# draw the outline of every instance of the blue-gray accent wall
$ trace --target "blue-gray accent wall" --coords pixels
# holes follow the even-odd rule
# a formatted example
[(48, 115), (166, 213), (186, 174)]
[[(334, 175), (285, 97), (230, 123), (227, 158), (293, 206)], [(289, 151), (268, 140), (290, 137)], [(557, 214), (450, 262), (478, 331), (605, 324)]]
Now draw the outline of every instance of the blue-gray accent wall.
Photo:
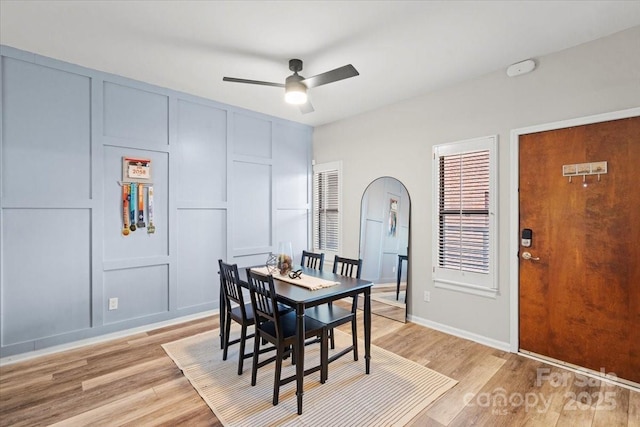
[[(312, 127), (303, 125), (11, 48), (0, 45), (1, 62), (0, 75), (0, 231), (0, 358), (219, 308), (219, 284), (217, 262), (219, 258), (245, 266), (263, 263), (280, 240), (292, 241), (296, 252), (308, 248), (309, 236)], [(149, 158), (152, 162), (155, 234), (148, 234), (144, 228), (123, 237), (121, 190), (122, 156)], [(118, 298), (118, 310), (108, 310), (109, 298)]]

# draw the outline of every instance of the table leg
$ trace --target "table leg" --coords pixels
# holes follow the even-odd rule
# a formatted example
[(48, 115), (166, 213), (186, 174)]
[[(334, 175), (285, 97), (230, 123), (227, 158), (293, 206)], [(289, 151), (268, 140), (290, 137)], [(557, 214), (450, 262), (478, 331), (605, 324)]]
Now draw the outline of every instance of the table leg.
[(305, 334), (304, 313), (304, 304), (297, 304), (296, 309), (297, 320), (296, 331), (297, 345), (296, 352), (296, 384), (297, 406), (297, 410), (298, 416), (302, 414), (303, 385), (304, 383), (304, 354), (305, 350), (304, 339)]
[(370, 374), (370, 362), (371, 356), (370, 352), (371, 336), (371, 305), (370, 294), (371, 290), (370, 287), (366, 287), (364, 294), (364, 333), (365, 355), (366, 374)]

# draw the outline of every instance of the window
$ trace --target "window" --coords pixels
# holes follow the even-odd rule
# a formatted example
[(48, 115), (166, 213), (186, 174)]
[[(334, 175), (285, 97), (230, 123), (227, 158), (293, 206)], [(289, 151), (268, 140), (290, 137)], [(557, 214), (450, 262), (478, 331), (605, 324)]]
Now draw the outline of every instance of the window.
[(497, 225), (496, 213), (497, 201), (497, 135), (455, 143), (434, 146), (434, 230), (436, 234), (433, 247), (433, 279), (436, 287), (448, 288), (486, 296), (495, 296), (497, 289), (496, 259)]
[(313, 219), (312, 223), (313, 233), (313, 251), (331, 252), (340, 253), (340, 245), (341, 207), (341, 166), (340, 162), (331, 162), (333, 163), (320, 164), (314, 166), (313, 180)]

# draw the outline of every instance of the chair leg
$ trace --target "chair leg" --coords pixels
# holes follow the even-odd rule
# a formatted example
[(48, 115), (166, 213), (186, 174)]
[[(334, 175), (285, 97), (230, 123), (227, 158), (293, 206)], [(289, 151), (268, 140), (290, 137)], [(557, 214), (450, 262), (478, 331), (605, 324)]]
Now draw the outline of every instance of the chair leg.
[(273, 402), (273, 406), (278, 405), (279, 399), (279, 394), (280, 382), (282, 366), (282, 357), (284, 352), (284, 348), (282, 346), (278, 345), (276, 357), (276, 363), (274, 377), (274, 385)]
[(352, 309), (353, 317), (351, 322), (352, 324), (352, 341), (354, 357), (354, 361), (358, 360), (357, 332), (357, 314), (358, 298), (359, 297), (355, 296), (352, 303)]
[[(335, 346), (334, 331), (332, 327), (329, 331), (329, 337), (331, 345), (330, 349), (335, 349)], [(328, 304), (329, 308), (332, 308), (332, 302), (329, 302)]]
[(291, 346), (286, 346), (285, 348), (285, 352), (283, 358), (285, 360), (289, 357), (293, 355), (293, 350), (292, 352)]
[(241, 331), (240, 344), (239, 352), (238, 371), (238, 375), (241, 375), (243, 370), (243, 364), (245, 349), (245, 344), (247, 332), (247, 327), (246, 325), (242, 325)]
[(328, 332), (327, 328), (323, 328), (321, 338), (321, 352), (320, 350), (321, 356), (321, 383), (324, 384), (328, 378)]
[(232, 321), (229, 315), (230, 314), (227, 314), (226, 319), (225, 331), (224, 336), (223, 360), (227, 360), (227, 356), (229, 344), (230, 329), (231, 325), (231, 321)]
[(400, 287), (401, 279), (401, 261), (399, 264), (397, 276), (397, 281), (396, 296), (396, 300), (400, 299), (399, 298)]
[(358, 361), (358, 355), (357, 334), (357, 324), (355, 314), (354, 316), (351, 323), (352, 323), (352, 341), (353, 349), (354, 361)]
[(223, 318), (223, 316), (221, 316), (220, 328), (219, 329), (220, 345), (220, 349), (223, 350), (224, 348), (225, 336), (224, 332), (224, 328), (226, 323), (226, 319), (222, 320)]
[(256, 385), (257, 376), (258, 362), (260, 346), (260, 337), (256, 328), (254, 342), (253, 359), (251, 385), (254, 386)]

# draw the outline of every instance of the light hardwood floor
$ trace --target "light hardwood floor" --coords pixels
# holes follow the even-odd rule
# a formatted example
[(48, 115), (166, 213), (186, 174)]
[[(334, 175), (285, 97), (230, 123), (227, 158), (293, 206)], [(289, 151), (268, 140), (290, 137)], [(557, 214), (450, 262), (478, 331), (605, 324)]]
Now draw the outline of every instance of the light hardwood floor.
[[(0, 426), (74, 425), (129, 425), (133, 426), (162, 425), (216, 426), (220, 423), (163, 350), (161, 344), (219, 327), (218, 315), (112, 341), (0, 367)], [(608, 426), (640, 426), (640, 393), (596, 380), (579, 377), (568, 371), (452, 336), (411, 323), (402, 324), (374, 314), (372, 336), (374, 344), (456, 379), (459, 383), (415, 418), (410, 426)]]

